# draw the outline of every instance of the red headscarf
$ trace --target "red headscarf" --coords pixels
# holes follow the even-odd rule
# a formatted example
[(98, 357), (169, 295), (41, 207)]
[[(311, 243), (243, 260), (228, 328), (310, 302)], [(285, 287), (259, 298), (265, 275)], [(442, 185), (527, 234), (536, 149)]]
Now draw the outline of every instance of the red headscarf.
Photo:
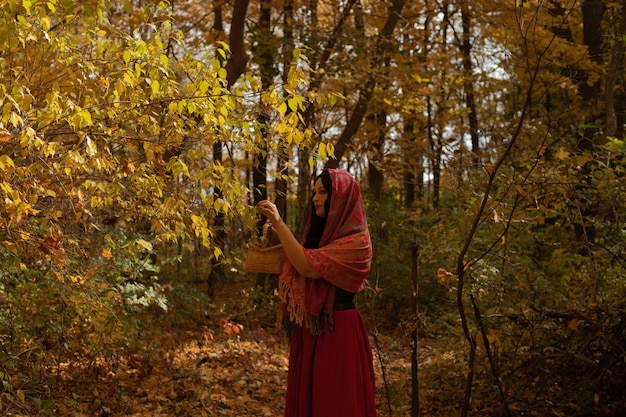
[[(314, 279), (301, 276), (289, 262), (285, 262), (279, 278), (279, 289), (282, 300), (281, 312), (287, 312), (291, 321), (309, 328), (314, 335), (332, 327), (332, 314), (336, 287), (355, 293), (360, 292), (364, 287), (365, 278), (369, 272), (373, 253), (366, 218), (366, 214), (358, 184), (348, 172), (341, 170), (327, 169), (332, 183), (332, 192), (330, 196), (330, 207), (326, 217), (326, 223), (318, 249), (305, 249), (305, 254), (309, 263), (322, 277)], [(305, 237), (311, 226), (310, 217), (303, 233)]]

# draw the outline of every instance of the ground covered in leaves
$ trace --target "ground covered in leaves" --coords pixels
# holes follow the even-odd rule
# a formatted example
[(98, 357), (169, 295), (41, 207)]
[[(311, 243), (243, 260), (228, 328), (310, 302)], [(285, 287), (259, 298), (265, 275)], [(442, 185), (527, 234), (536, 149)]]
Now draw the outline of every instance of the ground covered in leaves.
[[(239, 314), (232, 314), (242, 306), (237, 304), (243, 297), (231, 295), (243, 290), (239, 288), (223, 288), (214, 301), (221, 306), (210, 317), (198, 318), (198, 325), (190, 327), (165, 325), (151, 333), (146, 339), (144, 348), (121, 352), (116, 358), (89, 363), (75, 363), (56, 366), (47, 372), (54, 373), (54, 387), (42, 387), (37, 394), (17, 390), (9, 405), (4, 403), (2, 408), (7, 416), (101, 416), (146, 416), (277, 417), (282, 416), (288, 365), (288, 346), (284, 333), (271, 323), (269, 317), (274, 316), (274, 306), (264, 306), (260, 311), (245, 315), (253, 320), (234, 320)], [(409, 339), (401, 335), (379, 334), (378, 330), (371, 330), (371, 339), (374, 350), (379, 416), (410, 416), (411, 371)], [(33, 404), (32, 397), (46, 398), (46, 389), (49, 404)], [(422, 356), (426, 365), (431, 351), (428, 347), (422, 347)], [(14, 377), (12, 383), (14, 387), (20, 386), (19, 377)]]
[[(244, 417), (282, 417), (288, 366), (288, 346), (284, 333), (275, 326), (276, 297), (261, 294), (247, 282), (226, 285), (215, 295), (208, 312), (187, 311), (188, 318), (181, 318), (179, 309), (149, 315), (154, 324), (141, 340), (136, 340), (105, 359), (99, 358), (86, 363), (84, 359), (47, 364), (26, 375), (10, 375), (0, 373), (3, 389), (0, 393), (0, 416), (71, 417), (171, 417), (175, 416)], [(419, 408), (421, 417), (459, 417), (464, 394), (467, 374), (467, 345), (454, 326), (446, 326), (443, 317), (429, 329), (424, 317), (394, 326), (384, 322), (384, 313), (371, 311), (365, 306), (359, 306), (369, 331), (374, 357), (376, 375), (378, 417), (407, 417), (412, 415), (411, 323), (420, 322), (419, 358)], [(542, 379), (508, 379), (508, 415), (562, 417), (569, 415), (623, 416), (604, 412), (584, 415), (571, 400), (555, 404), (553, 399), (568, 393), (556, 386), (543, 387)], [(492, 384), (476, 383), (472, 391), (470, 416), (503, 416), (502, 401)], [(477, 365), (475, 380), (490, 381), (489, 369)]]
[[(276, 417), (282, 416), (288, 364), (288, 347), (283, 337), (272, 330), (242, 328), (236, 323), (222, 321), (198, 333), (171, 334), (170, 343), (178, 338), (177, 346), (162, 357), (131, 357), (119, 364), (116, 370), (102, 369), (98, 374), (97, 380), (85, 381), (85, 390), (76, 396), (75, 401), (59, 410), (58, 415), (79, 416), (222, 416)], [(406, 397), (396, 392), (394, 404), (389, 404), (385, 386), (403, 387), (410, 392), (410, 362), (402, 358), (403, 352), (396, 351), (392, 360), (386, 356), (387, 367), (384, 378), (379, 355), (375, 356), (377, 380), (379, 415), (389, 415), (388, 407), (392, 407), (395, 415), (410, 415), (410, 404), (397, 404), (397, 399)], [(387, 346), (395, 344), (385, 337), (383, 343)]]

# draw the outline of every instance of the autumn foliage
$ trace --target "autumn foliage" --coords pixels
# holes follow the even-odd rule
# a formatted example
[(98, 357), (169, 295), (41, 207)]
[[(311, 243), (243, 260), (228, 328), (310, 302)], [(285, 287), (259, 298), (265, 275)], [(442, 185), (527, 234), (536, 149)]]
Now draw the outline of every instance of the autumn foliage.
[(242, 269), (245, 245), (257, 231), (256, 199), (268, 197), (275, 201), (291, 228), (300, 233), (308, 205), (311, 178), (322, 166), (340, 166), (354, 173), (363, 188), (375, 253), (372, 273), (358, 303), (373, 339), (377, 377), (377, 403), (380, 416), (620, 416), (626, 414), (626, 285), (626, 167), (624, 134), (626, 5), (604, 0), (488, 2), (370, 1), (138, 1), (0, 0), (0, 382), (0, 415), (107, 415), (280, 416), (285, 386), (287, 343), (275, 322), (275, 276), (247, 276)]

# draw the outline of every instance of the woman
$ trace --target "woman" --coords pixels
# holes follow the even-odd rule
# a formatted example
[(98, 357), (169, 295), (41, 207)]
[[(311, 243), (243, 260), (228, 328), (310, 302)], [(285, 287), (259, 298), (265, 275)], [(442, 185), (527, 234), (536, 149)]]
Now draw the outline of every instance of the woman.
[(370, 344), (362, 318), (353, 305), (354, 294), (362, 290), (371, 264), (372, 248), (362, 199), (358, 185), (347, 171), (326, 169), (315, 180), (312, 201), (312, 213), (307, 223), (302, 244), (298, 241), (282, 220), (274, 204), (266, 200), (257, 204), (282, 243), (287, 259), (280, 275), (279, 286), (282, 302), (280, 311), (293, 329), (291, 340), (286, 400), (285, 417), (376, 417), (373, 362)]

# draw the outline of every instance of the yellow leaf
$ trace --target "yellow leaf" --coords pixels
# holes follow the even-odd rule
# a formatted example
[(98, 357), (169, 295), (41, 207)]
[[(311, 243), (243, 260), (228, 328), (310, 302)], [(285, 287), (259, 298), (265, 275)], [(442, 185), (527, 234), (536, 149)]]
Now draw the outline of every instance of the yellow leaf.
[(7, 196), (10, 196), (15, 192), (10, 184), (6, 182), (2, 182), (1, 184), (0, 182), (0, 188), (5, 192)]
[(82, 284), (85, 280), (82, 276), (78, 275), (70, 275), (70, 280), (74, 283)]
[(102, 256), (106, 259), (109, 260), (112, 258), (112, 254), (111, 250), (107, 248), (103, 248), (102, 252)]
[(159, 92), (160, 88), (160, 82), (159, 84), (158, 80), (153, 80), (151, 83), (151, 89), (153, 94), (155, 95)]
[(328, 143), (330, 144), (327, 144), (327, 152), (329, 156), (333, 158), (335, 157), (334, 153), (335, 149), (333, 144), (332, 143)]
[(149, 251), (152, 251), (153, 249), (153, 245), (149, 242), (143, 239), (138, 239), (134, 242), (142, 249), (145, 249)]
[(25, 400), (25, 392), (24, 394), (23, 390), (17, 390), (17, 392), (16, 394), (18, 398), (21, 402), (24, 402)]
[(82, 119), (82, 121), (85, 122), (81, 125), (92, 125), (93, 123), (90, 112), (87, 110), (81, 110), (81, 112), (79, 114)]
[(7, 167), (15, 168), (15, 164), (11, 158), (7, 155), (3, 155), (1, 156), (0, 157), (0, 168), (2, 171), (6, 170), (6, 166)]
[(301, 103), (301, 98), (299, 97), (293, 97), (289, 99), (288, 100), (288, 104), (290, 109), (295, 112), (296, 111), (297, 111), (299, 106)]
[(49, 17), (45, 16), (40, 19), (40, 23), (42, 30), (46, 32), (50, 30), (51, 25)]
[(562, 160), (567, 158), (568, 157), (570, 153), (563, 147), (560, 147), (558, 151), (556, 152), (555, 157)]
[(319, 150), (320, 154), (323, 159), (327, 159), (326, 144), (324, 143), (320, 143), (319, 146)]

